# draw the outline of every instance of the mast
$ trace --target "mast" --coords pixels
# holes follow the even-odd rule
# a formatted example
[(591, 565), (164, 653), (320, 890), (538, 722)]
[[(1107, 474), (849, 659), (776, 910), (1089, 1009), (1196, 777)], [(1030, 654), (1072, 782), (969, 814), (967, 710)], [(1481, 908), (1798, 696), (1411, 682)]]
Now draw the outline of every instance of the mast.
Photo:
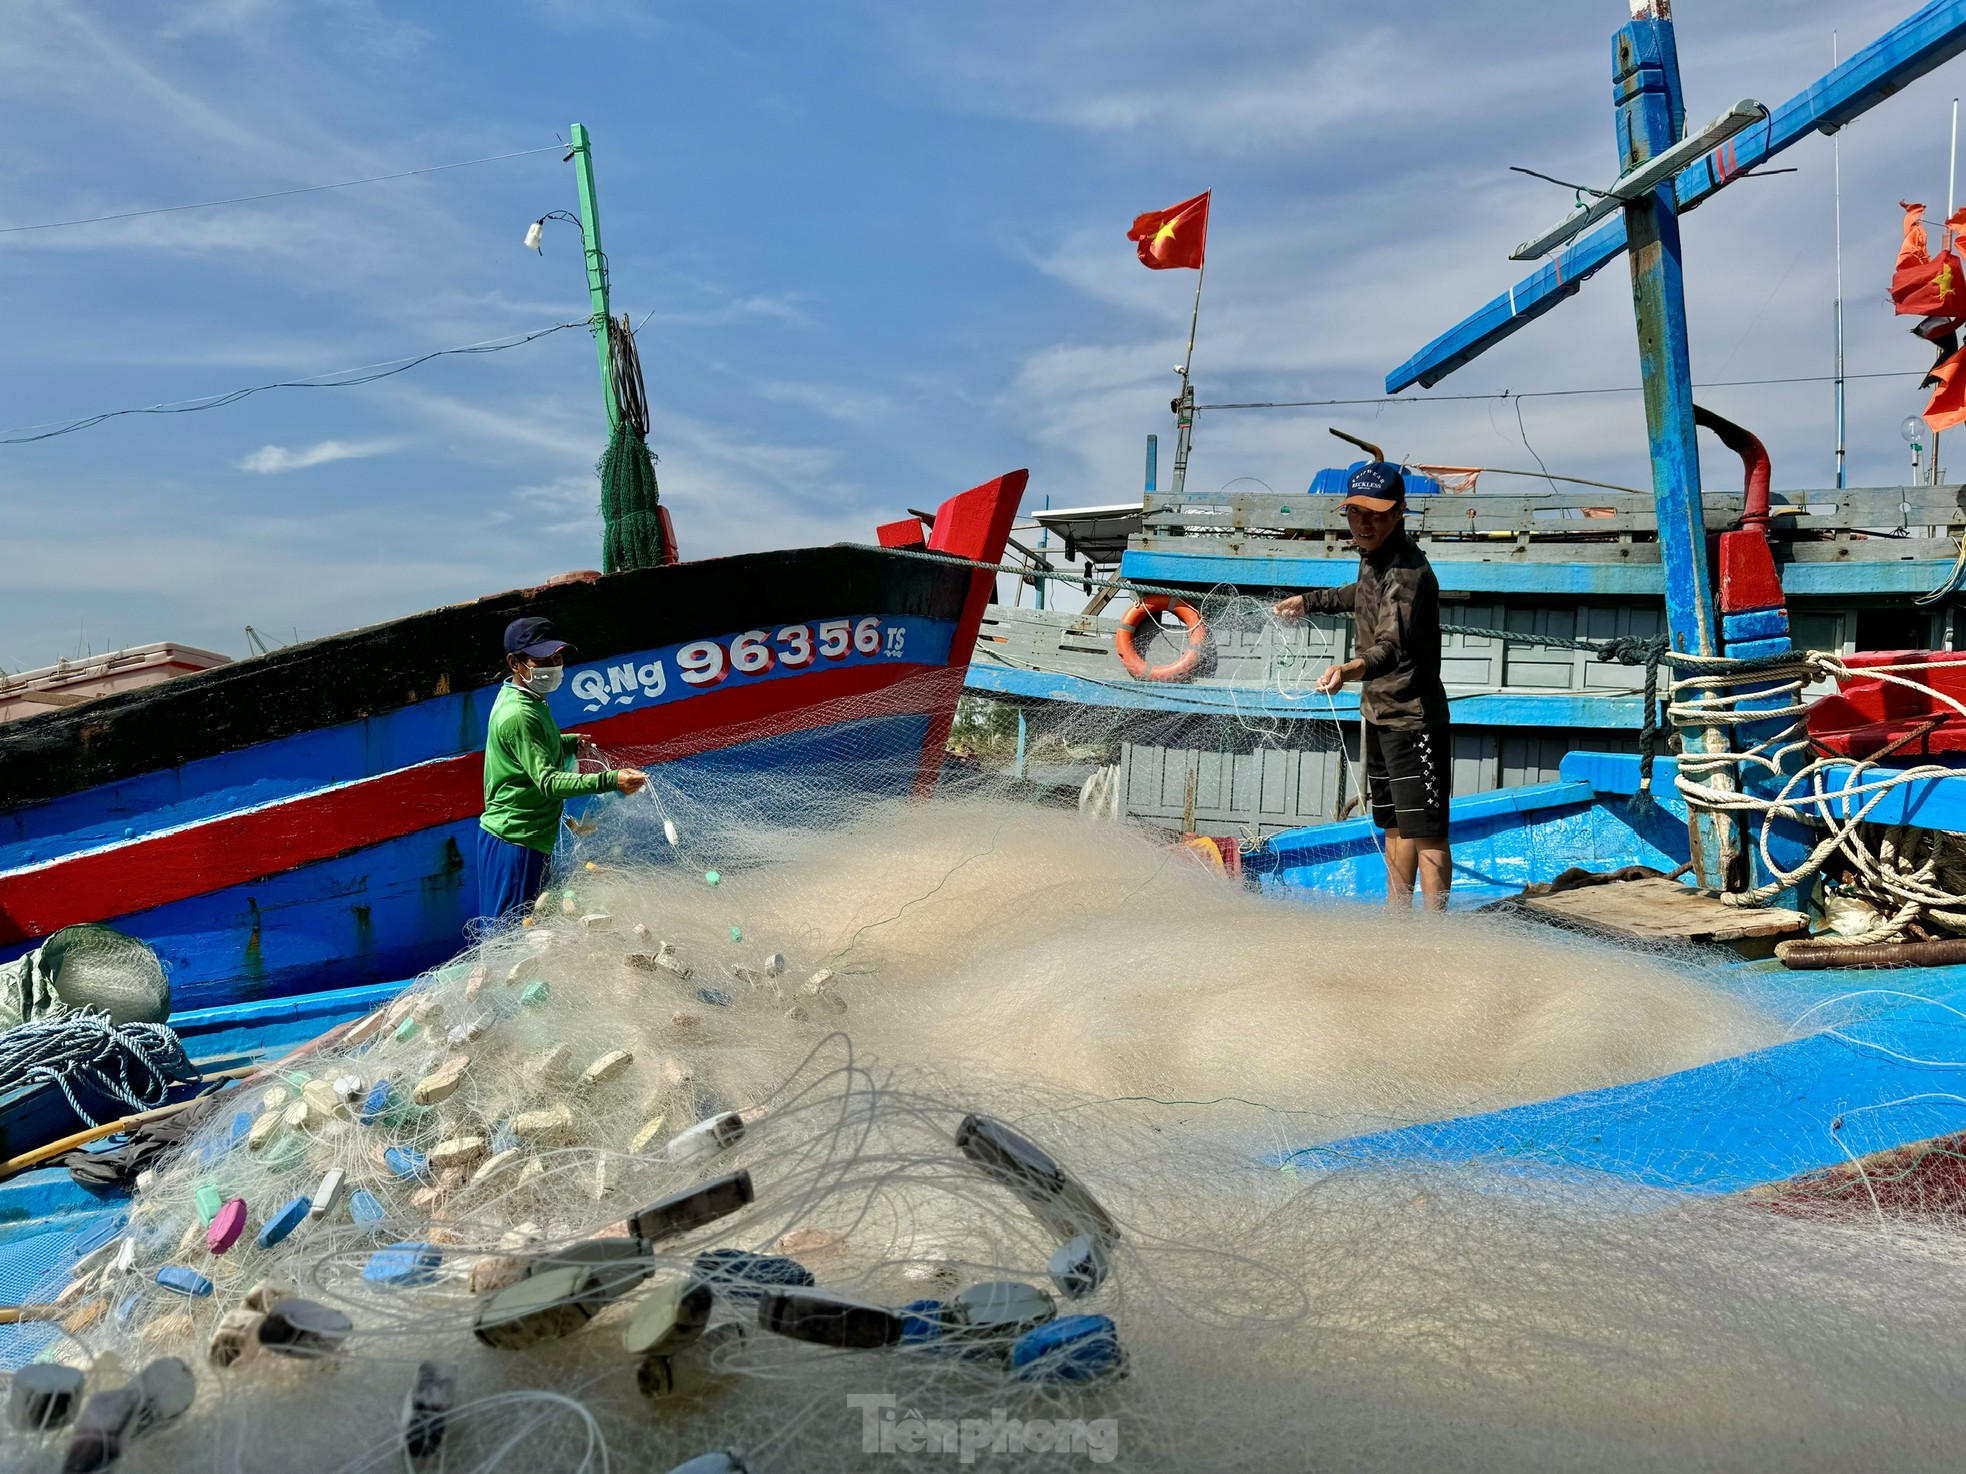
[[(1674, 187), (1669, 180), (1623, 205), (1640, 350), (1641, 372), (1669, 636), (1675, 651), (1702, 655), (1721, 654), (1708, 554), (1693, 406), (1680, 232)], [(1633, 0), (1633, 19), (1618, 31), (1612, 47), (1621, 173), (1629, 173), (1678, 143), (1685, 132), (1676, 44), (1668, 0)], [(1690, 825), (1692, 854), (1700, 884), (1724, 887), (1734, 852), (1730, 822), (1706, 813)], [(1683, 730), (1684, 745), (1711, 753), (1727, 752), (1729, 739), (1724, 726), (1692, 726)], [(1703, 774), (1714, 788), (1732, 787), (1732, 772), (1720, 766)]]
[(1199, 304), (1205, 270), (1205, 257), (1197, 272), (1197, 281), (1186, 353), (1179, 368), (1182, 384), (1181, 391), (1172, 407), (1176, 416), (1177, 437), (1171, 484), (1172, 494), (1178, 498), (1183, 494), (1194, 418), (1194, 400), (1191, 381), (1192, 360), (1198, 321)]
[(579, 208), (591, 305), (591, 325), (596, 337), (599, 369), (610, 434), (620, 421), (612, 381), (608, 326), (610, 319), (609, 285), (607, 263), (600, 241), (597, 199), (589, 134), (583, 124), (571, 124), (571, 152), (576, 171)]

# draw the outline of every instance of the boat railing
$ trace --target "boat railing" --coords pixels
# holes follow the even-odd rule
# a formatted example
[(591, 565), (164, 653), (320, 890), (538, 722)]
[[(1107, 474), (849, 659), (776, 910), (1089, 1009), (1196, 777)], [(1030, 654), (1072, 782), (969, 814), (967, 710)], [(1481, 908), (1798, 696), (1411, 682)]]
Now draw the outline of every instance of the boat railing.
[[(1444, 493), (1411, 499), (1406, 521), (1410, 533), (1436, 541), (1541, 538), (1650, 541), (1657, 536), (1652, 497), (1603, 491), (1550, 493)], [(1779, 541), (1958, 536), (1966, 533), (1966, 485), (1777, 491), (1771, 506), (1770, 536)], [(1343, 537), (1341, 496), (1234, 493), (1214, 496), (1156, 493), (1144, 499), (1143, 538), (1242, 536), (1286, 541)], [(1714, 533), (1740, 525), (1743, 494), (1739, 490), (1704, 493), (1706, 527)]]

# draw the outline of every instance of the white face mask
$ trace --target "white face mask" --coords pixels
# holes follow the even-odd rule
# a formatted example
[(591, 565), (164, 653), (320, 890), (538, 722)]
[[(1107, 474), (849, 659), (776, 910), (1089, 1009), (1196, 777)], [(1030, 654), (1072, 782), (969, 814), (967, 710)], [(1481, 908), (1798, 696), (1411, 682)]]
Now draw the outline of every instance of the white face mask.
[(534, 667), (524, 683), (525, 687), (534, 694), (543, 696), (559, 688), (564, 678), (564, 667), (560, 665)]

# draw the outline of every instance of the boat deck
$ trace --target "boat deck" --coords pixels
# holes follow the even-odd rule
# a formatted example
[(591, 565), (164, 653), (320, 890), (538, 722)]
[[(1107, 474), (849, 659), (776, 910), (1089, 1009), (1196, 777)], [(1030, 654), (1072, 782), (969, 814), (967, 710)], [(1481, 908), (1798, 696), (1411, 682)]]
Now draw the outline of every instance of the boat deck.
[(1778, 939), (1807, 934), (1810, 919), (1801, 912), (1770, 907), (1748, 908), (1728, 905), (1715, 896), (1670, 879), (1651, 877), (1578, 888), (1524, 899), (1523, 906), (1543, 919), (1640, 944), (1661, 942), (1739, 944), (1762, 944), (1762, 954)]

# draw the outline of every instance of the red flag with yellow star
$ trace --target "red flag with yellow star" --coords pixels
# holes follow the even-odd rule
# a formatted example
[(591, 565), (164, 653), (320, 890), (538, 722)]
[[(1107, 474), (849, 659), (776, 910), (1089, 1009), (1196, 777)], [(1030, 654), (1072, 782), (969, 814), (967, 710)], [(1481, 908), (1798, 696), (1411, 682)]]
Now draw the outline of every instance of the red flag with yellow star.
[(1950, 247), (1955, 235), (1966, 223), (1966, 210), (1957, 211), (1946, 223), (1948, 233), (1942, 249), (1935, 255), (1928, 255), (1928, 239), (1922, 220), (1923, 204), (1904, 202), (1904, 232), (1889, 292), (1899, 315), (1966, 317), (1966, 274), (1962, 274), (1962, 264)]
[(1936, 381), (1936, 386), (1922, 416), (1931, 430), (1936, 432), (1966, 423), (1966, 350), (1961, 350), (1941, 361), (1933, 370), (1927, 382)]
[(1206, 192), (1164, 210), (1147, 212), (1138, 216), (1128, 232), (1128, 239), (1137, 242), (1139, 260), (1150, 269), (1188, 268), (1198, 270), (1203, 266), (1211, 191)]

